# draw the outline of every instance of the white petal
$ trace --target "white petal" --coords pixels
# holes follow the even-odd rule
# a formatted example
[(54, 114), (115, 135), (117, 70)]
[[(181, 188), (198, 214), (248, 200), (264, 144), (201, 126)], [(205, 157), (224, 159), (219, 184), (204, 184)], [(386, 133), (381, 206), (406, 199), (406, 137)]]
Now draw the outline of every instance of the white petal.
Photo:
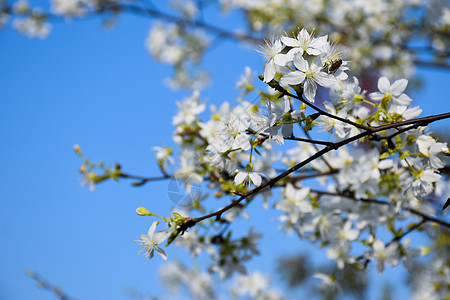
[(298, 207), (302, 213), (308, 213), (313, 211), (312, 207), (310, 203), (306, 201), (302, 201), (296, 205), (298, 206)]
[(373, 244), (373, 248), (375, 252), (381, 252), (383, 251), (384, 253), (385, 245), (380, 239), (376, 239)]
[(343, 139), (347, 134), (347, 133), (344, 127), (340, 121), (338, 121), (334, 124), (334, 128), (339, 138)]
[(315, 100), (315, 96), (317, 88), (317, 87), (316, 83), (312, 80), (311, 79), (307, 79), (305, 84), (304, 85), (304, 93), (305, 98), (311, 102), (314, 102)]
[(406, 79), (401, 79), (396, 81), (395, 81), (390, 88), (391, 92), (393, 95), (397, 96), (403, 93), (406, 88), (408, 84), (408, 80)]
[(293, 59), (294, 64), (296, 68), (304, 72), (305, 72), (309, 69), (309, 65), (308, 63), (303, 57), (300, 52), (298, 52), (294, 54)]
[(372, 92), (374, 93), (370, 93), (369, 96), (371, 99), (372, 100), (378, 102), (382, 101), (382, 97), (383, 98), (385, 94), (384, 93), (376, 92)]
[[(328, 41), (328, 37), (327, 35), (325, 36), (321, 36), (315, 39), (310, 43), (310, 48), (307, 50), (312, 50), (311, 48), (320, 49), (324, 47), (327, 43)], [(320, 54), (321, 51), (319, 50), (314, 50), (314, 53), (307, 52), (309, 53), (307, 54), (316, 55)], [(318, 54), (315, 54), (316, 53)]]
[(324, 66), (323, 61), (322, 63), (322, 59), (321, 57), (317, 57), (312, 61), (311, 65), (311, 69), (314, 70), (321, 70)]
[(273, 79), (276, 72), (274, 60), (272, 59), (265, 64), (264, 69), (264, 82), (269, 82)]
[(378, 80), (378, 87), (379, 91), (385, 93), (389, 93), (390, 91), (390, 83), (387, 77), (385, 75)]
[(277, 53), (282, 51), (284, 47), (281, 41), (280, 40), (276, 40), (273, 45), (273, 50)]
[(308, 48), (306, 52), (310, 55), (314, 55), (316, 56), (320, 54), (321, 52), (320, 50), (312, 48)]
[[(234, 143), (233, 144), (233, 148), (238, 149), (236, 148), (240, 148), (245, 151), (249, 150), (251, 146), (249, 141), (248, 138), (249, 136), (245, 134), (239, 134), (235, 139)], [(248, 126), (247, 127), (248, 129)]]
[(299, 190), (296, 190), (296, 195), (297, 199), (305, 200), (310, 191), (310, 188), (308, 187), (304, 187)]
[[(281, 40), (286, 46), (293, 47), (298, 47), (300, 46), (300, 42), (297, 40), (296, 39), (284, 36), (283, 37), (282, 35)], [(301, 50), (302, 52), (304, 51), (302, 50)]]
[(261, 176), (257, 173), (251, 172), (253, 173), (249, 173), (250, 180), (254, 183), (255, 186), (260, 186), (261, 184), (261, 180), (262, 182)]
[(351, 230), (347, 232), (347, 239), (351, 241), (353, 241), (357, 239), (359, 235), (359, 231), (357, 230)]
[(320, 85), (326, 87), (333, 87), (336, 82), (336, 81), (333, 76), (331, 76), (323, 72), (319, 72), (314, 78), (315, 81)]
[(148, 236), (151, 237), (152, 237), (154, 232), (155, 232), (156, 228), (157, 222), (153, 222), (148, 231)]
[(427, 157), (429, 156), (429, 154), (428, 150), (435, 142), (434, 138), (430, 137), (432, 136), (424, 135), (422, 135), (417, 138), (416, 143), (418, 145), (419, 151)]
[(407, 120), (412, 119), (417, 117), (422, 113), (422, 109), (421, 109), (418, 107), (413, 107), (408, 109), (402, 114), (405, 120)]
[(300, 56), (301, 55), (303, 54), (303, 49), (301, 48), (293, 48), (289, 50), (286, 54), (288, 56), (289, 60), (289, 61), (293, 61), (294, 57), (298, 52)]
[(274, 59), (274, 63), (279, 66), (285, 66), (291, 59), (292, 61), (292, 55), (288, 53), (289, 54), (279, 54), (275, 55)]
[(323, 104), (324, 106), (327, 110), (329, 112), (332, 114), (335, 114), (336, 112), (334, 106), (331, 102), (326, 101), (325, 100)]
[(244, 172), (240, 172), (235, 176), (235, 180), (234, 181), (236, 185), (239, 185), (240, 184), (247, 178), (248, 174)]
[(282, 85), (288, 85), (286, 84), (294, 85), (299, 84), (303, 82), (305, 78), (305, 74), (303, 72), (297, 71), (295, 71), (285, 75), (281, 78), (280, 83)]
[(385, 160), (381, 160), (378, 164), (378, 168), (383, 170), (384, 169), (388, 169), (393, 167), (394, 165), (394, 161), (391, 159), (383, 159)]
[(398, 105), (407, 106), (412, 102), (412, 99), (408, 96), (406, 94), (402, 94), (398, 96), (394, 98), (393, 97), (394, 102), (398, 104)]
[(161, 257), (162, 258), (165, 260), (167, 260), (168, 256), (166, 252), (161, 248), (157, 246), (154, 247), (154, 248), (156, 251)]
[(438, 174), (433, 172), (432, 170), (425, 170), (423, 174), (420, 178), (421, 181), (431, 183), (431, 182), (435, 182), (441, 179), (441, 175)]
[(166, 240), (168, 236), (168, 232), (166, 231), (159, 231), (155, 233), (153, 237), (153, 241), (155, 244), (159, 244)]
[(306, 29), (304, 27), (299, 33), (297, 37), (298, 40), (300, 41), (304, 41), (304, 40), (308, 41), (310, 40), (310, 36)]

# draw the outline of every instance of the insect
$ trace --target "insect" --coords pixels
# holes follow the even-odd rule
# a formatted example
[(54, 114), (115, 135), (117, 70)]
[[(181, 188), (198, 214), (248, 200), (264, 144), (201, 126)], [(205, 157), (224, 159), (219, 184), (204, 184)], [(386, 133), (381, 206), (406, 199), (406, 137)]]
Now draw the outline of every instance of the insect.
[(340, 66), (341, 66), (343, 61), (341, 60), (343, 59), (340, 59), (336, 60), (330, 63), (329, 67), (328, 68), (328, 73), (331, 74), (332, 74), (338, 70)]

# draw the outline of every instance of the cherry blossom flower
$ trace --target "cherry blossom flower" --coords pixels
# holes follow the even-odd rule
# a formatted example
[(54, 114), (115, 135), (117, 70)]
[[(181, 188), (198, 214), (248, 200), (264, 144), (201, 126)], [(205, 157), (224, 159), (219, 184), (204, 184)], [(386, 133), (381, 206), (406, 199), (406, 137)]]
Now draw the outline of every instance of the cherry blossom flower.
[(384, 267), (385, 267), (385, 263), (389, 263), (392, 267), (399, 263), (399, 259), (397, 249), (398, 247), (396, 243), (393, 243), (386, 247), (384, 243), (378, 238), (373, 242), (372, 248), (373, 246), (373, 251), (365, 254), (370, 259), (377, 259), (377, 271), (379, 274), (383, 273)]
[(138, 240), (142, 247), (144, 252), (144, 256), (149, 259), (153, 258), (155, 250), (158, 255), (166, 261), (168, 257), (164, 250), (158, 246), (160, 244), (167, 239), (168, 235), (168, 231), (161, 231), (155, 232), (156, 228), (157, 222), (153, 222), (149, 229), (147, 234), (141, 235), (140, 240)]
[(376, 92), (369, 94), (370, 97), (373, 101), (380, 102), (384, 99), (391, 100), (394, 104), (403, 106), (407, 106), (411, 103), (412, 99), (410, 97), (403, 93), (407, 87), (408, 81), (407, 79), (401, 79), (396, 81), (391, 85), (387, 77), (383, 76), (378, 81), (378, 88), (380, 92)]
[(441, 177), (442, 176), (438, 174), (432, 169), (426, 169), (422, 171), (424, 172), (419, 172), (416, 179), (412, 182), (410, 186), (412, 191), (414, 195), (418, 197), (422, 197), (431, 193), (433, 189), (433, 183), (438, 181)]
[(264, 66), (264, 82), (270, 82), (274, 77), (277, 69), (277, 65), (280, 66), (285, 66), (285, 60), (280, 52), (284, 47), (280, 40), (273, 37), (270, 41), (266, 41), (266, 46), (261, 46), (258, 52), (260, 53), (265, 57), (267, 61)]
[(313, 211), (313, 209), (311, 205), (307, 199), (307, 197), (310, 191), (310, 187), (299, 188), (295, 188), (292, 184), (288, 184), (284, 190), (283, 200), (280, 201), (275, 204), (275, 208), (280, 210), (284, 212), (288, 215), (292, 216), (292, 219), (296, 221), (300, 217), (300, 213), (309, 213)]
[[(216, 133), (225, 145), (232, 149), (238, 149), (240, 148), (245, 151), (250, 149), (249, 138), (245, 131), (249, 128), (250, 120), (245, 116), (241, 117), (233, 113), (228, 116), (222, 118), (218, 124), (217, 132)], [(216, 145), (216, 148), (223, 148), (219, 145)]]
[(317, 89), (317, 84), (327, 87), (331, 87), (335, 83), (335, 79), (330, 75), (322, 71), (323, 67), (320, 57), (315, 58), (310, 65), (307, 60), (304, 59), (300, 53), (296, 53), (293, 60), (295, 67), (300, 71), (295, 71), (287, 74), (282, 77), (280, 81), (280, 85), (296, 85), (301, 83), (305, 80), (303, 94), (305, 98), (311, 102), (314, 102)]
[(261, 294), (262, 291), (267, 288), (269, 282), (268, 278), (259, 272), (255, 272), (250, 275), (239, 275), (235, 280), (233, 291), (234, 296), (238, 297), (249, 293), (251, 297), (256, 297)]
[(248, 184), (249, 186), (252, 182), (256, 187), (261, 185), (262, 180), (261, 175), (262, 177), (262, 173), (247, 171), (242, 171), (236, 170), (237, 173), (234, 180), (235, 184), (238, 185), (244, 182)]
[(336, 280), (335, 276), (323, 273), (318, 273), (313, 274), (313, 277), (321, 280), (320, 287), (321, 288), (325, 290), (330, 291), (336, 292), (338, 293), (342, 291), (342, 289), (340, 285)]
[[(347, 131), (346, 130), (347, 124), (334, 118), (331, 118), (327, 116), (322, 115), (319, 119), (323, 122), (320, 124), (322, 128), (322, 131), (326, 131), (332, 133), (334, 129), (336, 135), (341, 139), (342, 139), (347, 135)], [(338, 116), (345, 119), (347, 118), (347, 113), (346, 109), (342, 109), (337, 112), (333, 104), (329, 102), (325, 101), (324, 104), (325, 108), (333, 115)]]
[(173, 125), (188, 124), (188, 125), (192, 124), (197, 120), (197, 116), (204, 111), (206, 107), (205, 103), (200, 101), (200, 92), (197, 90), (193, 92), (192, 96), (188, 98), (183, 101), (177, 103), (179, 110), (178, 114), (173, 118)]
[(436, 169), (444, 167), (444, 163), (438, 156), (448, 151), (447, 143), (436, 142), (434, 138), (428, 135), (422, 135), (417, 138), (416, 143), (419, 149), (420, 153), (429, 159), (431, 167)]
[(281, 36), (281, 40), (286, 46), (293, 47), (288, 53), (292, 58), (298, 52), (301, 56), (305, 52), (310, 55), (317, 55), (321, 54), (322, 50), (327, 43), (328, 36), (322, 36), (315, 38), (312, 33), (308, 33), (306, 29), (303, 28), (298, 34), (296, 38), (292, 38), (285, 36)]

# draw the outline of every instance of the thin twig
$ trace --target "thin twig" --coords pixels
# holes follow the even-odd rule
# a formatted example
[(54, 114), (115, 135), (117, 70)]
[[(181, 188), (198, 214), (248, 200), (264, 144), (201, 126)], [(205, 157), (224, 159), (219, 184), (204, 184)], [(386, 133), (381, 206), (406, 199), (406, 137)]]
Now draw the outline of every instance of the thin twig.
[(124, 173), (122, 173), (118, 176), (122, 178), (138, 180), (140, 184), (144, 184), (148, 182), (157, 181), (173, 178), (172, 176), (168, 175), (159, 176), (155, 177), (146, 177), (128, 174)]
[(292, 137), (286, 137), (283, 139), (290, 140), (298, 141), (302, 142), (306, 142), (308, 143), (321, 145), (328, 146), (332, 144), (332, 142), (324, 141), (315, 140), (306, 138), (303, 138), (291, 136)]
[[(100, 15), (110, 13), (116, 14), (123, 11), (142, 16), (154, 18), (163, 20), (167, 22), (192, 27), (201, 28), (219, 37), (237, 41), (243, 41), (258, 45), (264, 43), (263, 39), (244, 33), (234, 32), (212, 25), (200, 20), (195, 20), (179, 17), (162, 12), (155, 8), (145, 7), (134, 4), (106, 3), (102, 3), (102, 5), (93, 10), (87, 10), (87, 15)], [(450, 69), (450, 65), (443, 61), (441, 62), (434, 62), (415, 59), (414, 64), (422, 67), (435, 68), (448, 70)], [(53, 21), (55, 20), (62, 21), (67, 19), (67, 17), (46, 12), (39, 12), (39, 15), (45, 18)], [(9, 4), (5, 4), (0, 9), (4, 12), (10, 14), (14, 13), (14, 11)], [(399, 46), (402, 48), (409, 47), (405, 44)], [(84, 20), (87, 17), (83, 16)], [(398, 47), (399, 45), (392, 45)]]
[[(368, 199), (362, 198), (357, 198), (351, 195), (345, 194), (346, 193), (331, 192), (323, 191), (312, 189), (310, 189), (311, 192), (316, 193), (322, 195), (336, 196), (343, 197), (356, 201), (359, 201), (367, 203), (371, 203), (381, 205), (388, 205), (386, 206), (392, 205), (392, 204), (386, 201), (382, 201), (377, 199), (366, 198)], [(436, 217), (425, 214), (415, 209), (407, 207), (403, 207), (403, 209), (410, 212), (415, 215), (420, 216), (423, 220), (435, 223), (445, 227), (450, 228), (450, 223), (447, 222)]]
[(75, 299), (69, 296), (61, 290), (58, 286), (54, 285), (43, 279), (40, 275), (35, 272), (31, 270), (26, 270), (25, 273), (34, 280), (35, 280), (39, 287), (43, 289), (47, 290), (55, 295), (58, 299), (63, 300)]
[(357, 128), (365, 130), (370, 131), (372, 127), (367, 126), (353, 122), (347, 119), (334, 115), (323, 110), (308, 101), (303, 99), (303, 98), (293, 94), (289, 92), (280, 85), (277, 81), (273, 80), (269, 83), (270, 86), (283, 94), (283, 95), (291, 97), (296, 99), (320, 113), (320, 114), (337, 120), (342, 122), (353, 126)]

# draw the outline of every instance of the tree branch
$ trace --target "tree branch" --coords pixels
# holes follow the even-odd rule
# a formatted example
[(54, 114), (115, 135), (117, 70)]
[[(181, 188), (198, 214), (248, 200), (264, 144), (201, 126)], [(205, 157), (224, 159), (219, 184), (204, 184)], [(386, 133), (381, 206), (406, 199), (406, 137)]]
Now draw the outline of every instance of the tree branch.
[(148, 182), (164, 180), (166, 179), (173, 178), (172, 176), (166, 174), (162, 176), (152, 177), (146, 177), (134, 175), (123, 173), (122, 173), (118, 176), (122, 178), (129, 179), (138, 180), (138, 184), (134, 184), (137, 186), (138, 185), (142, 185)]
[[(386, 201), (380, 201), (382, 200), (368, 198), (368, 199), (361, 198), (357, 198), (351, 195), (340, 193), (323, 191), (312, 189), (310, 189), (311, 192), (316, 193), (321, 195), (338, 196), (347, 198), (355, 201), (359, 201), (367, 203), (371, 203), (381, 205), (388, 205), (386, 206), (392, 205), (392, 204)], [(412, 208), (404, 207), (403, 209), (410, 212), (415, 215), (419, 216), (425, 221), (433, 222), (438, 224), (444, 227), (450, 228), (450, 223), (449, 223), (434, 216), (430, 216)]]
[(52, 293), (61, 300), (68, 300), (72, 299), (74, 300), (76, 299), (69, 296), (61, 290), (58, 286), (51, 284), (45, 280), (39, 275), (33, 271), (31, 270), (26, 270), (25, 273), (34, 280), (35, 280), (39, 287), (43, 289), (47, 290)]
[[(144, 7), (133, 4), (107, 3), (103, 2), (97, 9), (87, 11), (87, 15), (100, 15), (110, 13), (116, 14), (122, 11), (141, 16), (164, 20), (169, 23), (178, 24), (184, 26), (200, 28), (205, 30), (222, 38), (238, 41), (242, 41), (257, 45), (265, 43), (263, 39), (244, 33), (234, 32), (207, 23), (201, 20), (194, 20), (175, 16), (156, 9), (157, 8)], [(450, 70), (450, 65), (444, 62), (437, 62), (415, 59), (413, 64), (423, 67)], [(38, 14), (50, 20), (63, 20), (67, 19), (67, 16), (58, 15), (47, 12), (39, 12)], [(9, 4), (5, 4), (1, 9), (5, 13), (10, 14), (15, 13)], [(406, 45), (390, 45), (406, 49), (409, 47)], [(75, 18), (78, 16), (74, 16), (71, 18)]]
[[(304, 99), (289, 92), (280, 85), (276, 80), (272, 80), (269, 84), (269, 86), (275, 89), (283, 94), (283, 95), (291, 97), (296, 99), (300, 101), (311, 108), (315, 110), (322, 115), (324, 115), (330, 118), (332, 118), (353, 126), (357, 128), (370, 131), (371, 127), (359, 124), (351, 121), (332, 114), (325, 111), (316, 106), (310, 102)], [(264, 78), (260, 77), (260, 81)]]
[[(241, 195), (238, 199), (234, 200), (228, 205), (212, 213), (196, 218), (189, 218), (187, 222), (181, 226), (180, 230), (184, 231), (191, 227), (195, 226), (197, 223), (209, 218), (216, 217), (216, 220), (219, 220), (222, 214), (238, 204), (245, 199), (255, 195), (267, 187), (272, 188), (275, 184), (275, 183), (314, 160), (329, 152), (359, 139), (373, 134), (380, 131), (392, 128), (397, 128), (405, 125), (414, 124), (428, 124), (441, 119), (450, 118), (450, 113), (446, 113), (444, 114), (436, 115), (423, 118), (414, 119), (387, 125), (382, 125), (374, 127), (369, 127), (366, 131), (336, 143), (333, 143), (325, 147), (313, 155), (287, 170), (250, 191)], [(449, 224), (436, 218), (427, 216), (417, 211), (413, 210), (415, 214), (419, 213), (421, 217), (427, 218), (427, 220), (436, 222), (447, 227)], [(373, 200), (373, 202), (385, 203), (383, 201)]]
[(297, 141), (310, 143), (315, 144), (328, 146), (332, 145), (332, 142), (324, 141), (315, 140), (306, 138), (302, 138), (293, 136), (289, 137), (285, 137), (284, 139), (288, 140), (292, 140)]

